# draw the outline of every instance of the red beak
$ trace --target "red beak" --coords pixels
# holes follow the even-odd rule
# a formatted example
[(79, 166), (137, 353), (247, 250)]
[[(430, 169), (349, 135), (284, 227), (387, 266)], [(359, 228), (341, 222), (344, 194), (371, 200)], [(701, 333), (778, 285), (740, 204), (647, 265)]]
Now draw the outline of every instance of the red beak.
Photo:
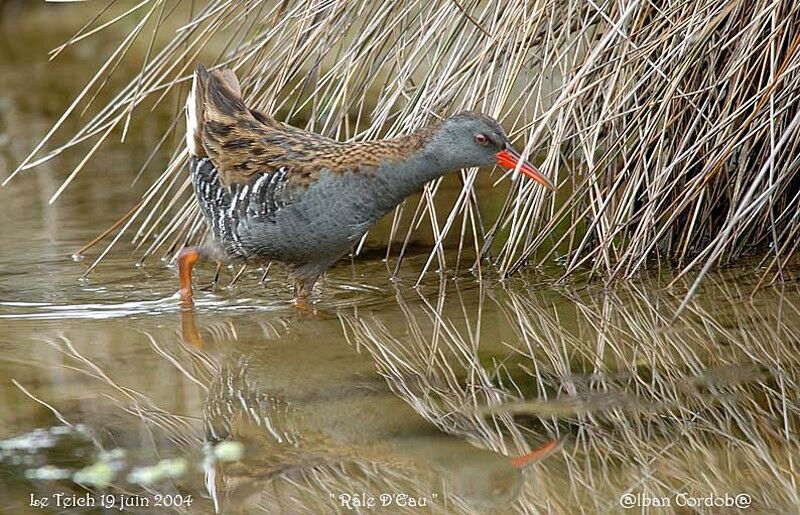
[[(550, 180), (531, 164), (527, 161), (522, 160), (520, 169), (520, 173), (553, 191), (557, 190)], [(506, 148), (495, 154), (498, 165), (510, 169), (514, 169), (521, 160), (520, 155), (515, 149), (506, 143)]]

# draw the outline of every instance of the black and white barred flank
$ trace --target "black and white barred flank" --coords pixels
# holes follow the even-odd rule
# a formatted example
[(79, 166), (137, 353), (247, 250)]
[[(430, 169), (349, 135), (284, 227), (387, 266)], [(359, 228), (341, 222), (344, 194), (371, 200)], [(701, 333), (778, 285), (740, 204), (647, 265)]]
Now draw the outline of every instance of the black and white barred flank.
[(232, 257), (247, 258), (250, 254), (240, 241), (240, 221), (254, 222), (275, 223), (275, 215), (287, 202), (286, 186), (287, 182), (287, 170), (282, 168), (270, 173), (265, 172), (254, 174), (250, 182), (243, 184), (234, 183), (229, 188), (221, 183), (217, 169), (208, 157), (191, 157), (190, 162), (190, 172), (194, 191), (202, 212), (217, 243)]

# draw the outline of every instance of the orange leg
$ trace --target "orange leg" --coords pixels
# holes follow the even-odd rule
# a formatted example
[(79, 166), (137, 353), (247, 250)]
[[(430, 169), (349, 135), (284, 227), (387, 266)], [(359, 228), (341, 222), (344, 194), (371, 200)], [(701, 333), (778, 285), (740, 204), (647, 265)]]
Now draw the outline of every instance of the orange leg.
[(177, 259), (179, 271), (179, 275), (181, 288), (180, 293), (184, 306), (190, 306), (193, 304), (192, 275), (192, 269), (200, 257), (200, 253), (197, 247), (187, 247), (180, 251)]

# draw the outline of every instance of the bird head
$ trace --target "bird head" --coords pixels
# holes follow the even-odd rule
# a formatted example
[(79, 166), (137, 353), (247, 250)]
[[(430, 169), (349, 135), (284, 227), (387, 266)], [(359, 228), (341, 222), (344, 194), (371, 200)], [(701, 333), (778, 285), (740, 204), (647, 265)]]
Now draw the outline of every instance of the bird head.
[(519, 169), (521, 174), (554, 191), (556, 189), (550, 180), (530, 163), (522, 158), (510, 143), (503, 129), (495, 119), (475, 111), (464, 111), (449, 118), (440, 125), (435, 137), (437, 146), (443, 161), (457, 168), (463, 168), (496, 164), (508, 169), (515, 169), (520, 162)]

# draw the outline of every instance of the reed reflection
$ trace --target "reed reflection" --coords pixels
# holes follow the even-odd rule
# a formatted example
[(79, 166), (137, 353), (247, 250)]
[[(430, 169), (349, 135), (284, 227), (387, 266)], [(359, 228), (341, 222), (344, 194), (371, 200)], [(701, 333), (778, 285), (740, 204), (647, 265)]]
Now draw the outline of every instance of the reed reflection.
[(755, 508), (785, 510), (797, 505), (797, 471), (792, 457), (800, 447), (794, 428), (800, 423), (797, 387), (800, 364), (797, 351), (800, 297), (797, 291), (763, 291), (750, 298), (753, 287), (733, 271), (714, 274), (678, 320), (673, 320), (691, 280), (668, 292), (659, 277), (609, 290), (587, 284), (559, 286), (521, 281), (509, 283), (507, 288), (450, 288), (445, 292), (406, 292), (396, 295), (401, 321), (395, 313), (342, 318), (351, 341), (370, 355), (391, 388), (431, 422), (501, 450), (509, 441), (521, 446), (534, 444), (543, 436), (564, 441), (560, 459), (542, 460), (524, 484), (516, 507), (550, 510), (554, 501), (568, 513), (579, 508), (602, 514), (619, 508), (620, 496), (631, 491), (672, 498), (679, 494), (699, 497), (728, 492), (749, 495)]
[(230, 440), (245, 444), (244, 458), (234, 464), (216, 462), (207, 469), (208, 488), (221, 510), (247, 513), (256, 508), (274, 509), (301, 498), (304, 509), (332, 510), (357, 493), (400, 495), (385, 506), (405, 508), (400, 502), (424, 503), (435, 512), (480, 512), (488, 508), (509, 506), (515, 502), (524, 479), (523, 469), (556, 447), (553, 442), (533, 451), (516, 452), (516, 446), (496, 445), (504, 436), (487, 432), (488, 428), (434, 424), (423, 406), (431, 391), (398, 392), (395, 383), (389, 382), (372, 355), (348, 344), (340, 335), (331, 332), (330, 319), (291, 318), (262, 332), (268, 338), (257, 343), (237, 335), (253, 333), (239, 325), (224, 324), (198, 328), (192, 311), (184, 311), (182, 322), (184, 338), (196, 355), (216, 356), (196, 363), (214, 363), (203, 412), (206, 441), (213, 445)]
[[(303, 509), (326, 512), (337, 508), (337, 494), (390, 492), (428, 498), (431, 510), (446, 512), (614, 512), (624, 492), (671, 497), (678, 494), (747, 493), (757, 511), (788, 512), (797, 504), (798, 398), (800, 295), (796, 288), (776, 292), (765, 289), (750, 300), (751, 288), (743, 278), (714, 274), (677, 322), (670, 323), (684, 292), (664, 290), (659, 278), (610, 291), (588, 284), (556, 285), (520, 280), (501, 286), (462, 281), (393, 290), (393, 297), (359, 291), (318, 309), (317, 317), (299, 317), (288, 308), (269, 312), (202, 309), (182, 316), (183, 338), (176, 338), (174, 313), (129, 319), (130, 331), (118, 332), (117, 318), (77, 322), (43, 333), (33, 361), (22, 351), (27, 347), (11, 347), (48, 389), (23, 380), (19, 383), (43, 406), (51, 406), (71, 424), (84, 423), (103, 449), (126, 448), (130, 467), (154, 463), (163, 457), (187, 456), (194, 465), (204, 460), (202, 448), (233, 440), (245, 445), (241, 460), (206, 460), (205, 481), (192, 466), (173, 488), (193, 492), (224, 512)], [(123, 474), (110, 488), (130, 489)], [(163, 482), (147, 488), (164, 491)]]

